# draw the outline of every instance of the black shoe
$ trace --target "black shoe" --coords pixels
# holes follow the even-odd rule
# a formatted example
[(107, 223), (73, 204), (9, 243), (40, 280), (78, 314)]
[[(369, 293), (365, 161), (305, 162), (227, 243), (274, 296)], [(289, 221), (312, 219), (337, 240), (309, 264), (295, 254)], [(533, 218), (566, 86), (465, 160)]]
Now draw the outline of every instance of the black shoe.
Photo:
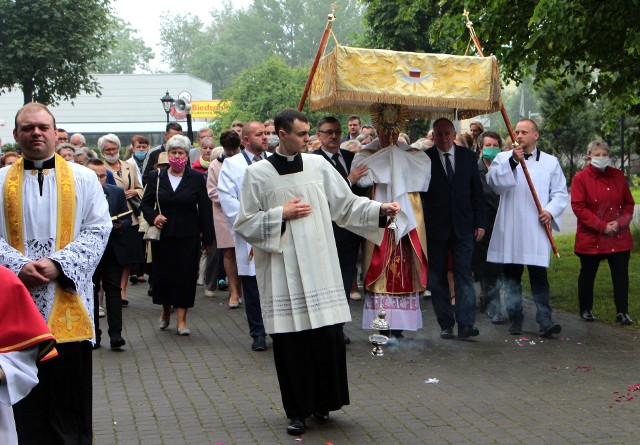
[(477, 336), (479, 335), (479, 331), (478, 328), (471, 326), (459, 326), (458, 329), (458, 338), (460, 339), (464, 339)]
[(304, 433), (305, 431), (305, 426), (304, 421), (298, 418), (295, 418), (291, 419), (288, 426), (287, 427), (287, 433), (290, 435), (300, 435)]
[(126, 344), (125, 340), (121, 337), (120, 336), (116, 337), (112, 337), (110, 341), (110, 346), (112, 350), (115, 349), (119, 349)]
[(512, 335), (518, 335), (522, 334), (522, 326), (521, 322), (512, 322), (512, 323), (508, 330), (508, 333)]
[(133, 275), (132, 274), (129, 278), (129, 283), (130, 281), (131, 285), (136, 285), (138, 283), (138, 279), (137, 276)]
[(351, 343), (351, 342), (350, 338), (346, 335), (344, 335), (344, 344), (347, 345)]
[(553, 334), (557, 334), (561, 332), (562, 329), (560, 324), (554, 323), (551, 324), (545, 328), (541, 329), (540, 334), (540, 336), (544, 338), (548, 338), (552, 337)]
[(442, 329), (440, 336), (441, 339), (454, 339), (455, 337), (455, 335), (453, 333), (453, 329), (449, 327), (450, 328), (446, 328)]
[(260, 336), (255, 338), (254, 339), (251, 348), (254, 351), (265, 351), (267, 348), (266, 341), (265, 337)]
[(591, 322), (595, 321), (596, 319), (594, 315), (592, 314), (591, 310), (585, 310), (581, 312), (581, 317), (584, 321)]
[(499, 311), (492, 316), (491, 321), (492, 324), (500, 325), (504, 323), (504, 320), (502, 315)]
[(402, 330), (390, 330), (390, 335), (396, 339), (400, 341), (404, 340), (405, 338), (405, 337), (402, 332)]
[(617, 322), (621, 324), (622, 325), (629, 325), (633, 324), (633, 320), (630, 318), (628, 314), (624, 313), (618, 313), (616, 317)]
[(327, 412), (315, 412), (314, 411), (313, 416), (317, 421), (322, 422), (326, 422), (329, 418), (329, 413)]

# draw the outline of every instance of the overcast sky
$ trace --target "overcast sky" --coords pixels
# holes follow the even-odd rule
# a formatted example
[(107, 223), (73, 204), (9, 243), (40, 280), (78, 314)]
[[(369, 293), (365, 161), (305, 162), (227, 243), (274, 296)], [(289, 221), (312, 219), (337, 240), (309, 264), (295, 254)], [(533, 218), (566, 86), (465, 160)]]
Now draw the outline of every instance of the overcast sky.
[[(167, 69), (161, 63), (161, 49), (158, 45), (160, 41), (160, 17), (163, 12), (168, 11), (175, 13), (192, 13), (198, 15), (203, 22), (208, 23), (210, 18), (209, 12), (213, 9), (219, 9), (224, 3), (220, 0), (190, 0), (186, 1), (166, 0), (111, 0), (111, 6), (117, 16), (130, 23), (132, 28), (138, 31), (136, 36), (142, 38), (145, 42), (156, 54), (156, 59), (149, 64), (154, 71), (160, 68)], [(233, 4), (238, 8), (245, 8), (253, 3), (253, 0), (234, 0)]]

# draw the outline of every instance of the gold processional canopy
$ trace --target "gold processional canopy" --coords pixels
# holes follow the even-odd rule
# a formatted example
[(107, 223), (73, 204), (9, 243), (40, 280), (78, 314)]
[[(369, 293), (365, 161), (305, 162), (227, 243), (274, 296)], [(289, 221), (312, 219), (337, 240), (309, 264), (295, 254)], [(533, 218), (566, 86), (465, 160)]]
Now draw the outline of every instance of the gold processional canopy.
[(309, 105), (312, 111), (327, 111), (336, 113), (357, 114), (369, 113), (372, 104), (379, 103), (406, 105), (412, 118), (435, 119), (442, 116), (451, 119), (465, 119), (482, 114), (492, 113), (500, 110), (500, 80), (497, 61), (494, 57), (480, 57), (402, 52), (385, 50), (356, 48), (337, 45), (333, 51), (321, 58), (310, 89)]

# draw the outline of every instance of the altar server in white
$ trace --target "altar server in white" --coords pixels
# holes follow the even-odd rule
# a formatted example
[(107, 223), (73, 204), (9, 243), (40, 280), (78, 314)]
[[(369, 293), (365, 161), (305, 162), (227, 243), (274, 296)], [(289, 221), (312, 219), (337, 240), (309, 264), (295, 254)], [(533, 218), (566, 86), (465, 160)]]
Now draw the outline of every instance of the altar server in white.
[(75, 163), (68, 163), (55, 152), (57, 132), (54, 116), (43, 104), (29, 103), (17, 112), (13, 134), (24, 156), (12, 166), (0, 170), (0, 263), (14, 272), (29, 290), (37, 307), (58, 342), (58, 357), (38, 364), (39, 383), (26, 398), (13, 407), (20, 444), (73, 443), (91, 444), (92, 439), (92, 374), (91, 348), (94, 335), (93, 322), (93, 291), (92, 276), (105, 248), (112, 226), (107, 203), (95, 173)]
[(353, 194), (342, 177), (333, 166), (320, 156), (304, 153), (309, 137), (309, 124), (306, 115), (289, 108), (275, 117), (275, 128), (280, 140), (279, 149), (266, 161), (248, 167), (242, 184), (240, 206), (234, 228), (237, 234), (254, 246), (256, 270), (265, 327), (273, 340), (274, 357), (285, 412), (290, 421), (287, 431), (294, 436), (305, 431), (305, 418), (312, 415), (321, 421), (328, 419), (328, 413), (349, 404), (345, 346), (342, 324), (351, 320), (341, 275), (331, 221), (377, 243), (381, 243), (386, 216), (395, 216), (401, 208), (397, 203), (382, 204)]
[[(486, 261), (504, 264), (505, 284), (505, 305), (511, 321), (509, 333), (516, 335), (522, 334), (523, 313), (521, 280), (525, 264), (528, 268), (533, 299), (536, 305), (536, 321), (539, 325), (540, 335), (548, 337), (561, 332), (561, 326), (552, 320), (552, 311), (549, 301), (549, 285), (547, 277), (551, 247), (544, 228), (544, 224), (550, 224), (552, 229), (559, 231), (562, 215), (569, 202), (565, 177), (557, 158), (537, 149), (536, 144), (540, 134), (535, 122), (525, 118), (516, 125), (515, 134), (519, 145), (510, 151), (499, 153), (491, 164), (487, 177), (488, 186), (501, 197)], [(539, 215), (520, 164), (525, 162), (544, 212)]]

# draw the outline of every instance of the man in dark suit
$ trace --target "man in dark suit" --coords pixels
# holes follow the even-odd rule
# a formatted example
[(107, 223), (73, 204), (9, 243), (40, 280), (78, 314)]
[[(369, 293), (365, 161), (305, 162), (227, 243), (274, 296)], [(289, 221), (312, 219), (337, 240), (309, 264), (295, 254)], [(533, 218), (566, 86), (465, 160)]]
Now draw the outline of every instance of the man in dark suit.
[[(340, 142), (341, 126), (338, 120), (332, 116), (328, 116), (321, 119), (316, 126), (318, 139), (321, 143), (321, 147), (313, 153), (324, 157), (341, 175), (356, 194), (362, 194), (352, 186), (363, 176), (367, 174), (368, 168), (363, 165), (351, 169), (354, 153), (340, 148)], [(361, 238), (350, 231), (339, 227), (332, 221), (334, 234), (346, 297), (349, 300), (353, 279), (356, 273), (358, 256)], [(345, 335), (345, 343), (350, 343), (350, 339)]]
[[(431, 179), (429, 190), (423, 194), (423, 204), (427, 237), (427, 247), (429, 262), (429, 282), (434, 310), (441, 329), (441, 339), (454, 339), (453, 326), (458, 323), (458, 338), (467, 338), (479, 335), (479, 331), (475, 326), (475, 292), (473, 284), (471, 266), (474, 242), (482, 239), (486, 226), (486, 219), (484, 197), (474, 154), (471, 150), (454, 145), (456, 134), (453, 123), (449, 119), (441, 118), (436, 120), (433, 127), (435, 141), (435, 146), (425, 151), (431, 159)], [(449, 251), (453, 258), (456, 302), (455, 311), (451, 303), (447, 277)]]
[[(94, 319), (96, 338), (95, 348), (100, 347), (101, 331), (99, 327), (98, 306), (98, 293), (101, 286), (104, 291), (104, 297), (107, 311), (108, 331), (111, 349), (120, 349), (126, 343), (121, 334), (122, 330), (122, 318), (121, 287), (122, 265), (128, 263), (124, 236), (124, 230), (131, 225), (131, 214), (113, 220), (113, 228), (105, 251), (93, 275), (94, 291)], [(109, 212), (112, 217), (128, 212), (124, 189), (106, 183), (106, 164), (100, 159), (89, 159), (86, 166), (95, 172), (102, 186), (109, 208)]]

